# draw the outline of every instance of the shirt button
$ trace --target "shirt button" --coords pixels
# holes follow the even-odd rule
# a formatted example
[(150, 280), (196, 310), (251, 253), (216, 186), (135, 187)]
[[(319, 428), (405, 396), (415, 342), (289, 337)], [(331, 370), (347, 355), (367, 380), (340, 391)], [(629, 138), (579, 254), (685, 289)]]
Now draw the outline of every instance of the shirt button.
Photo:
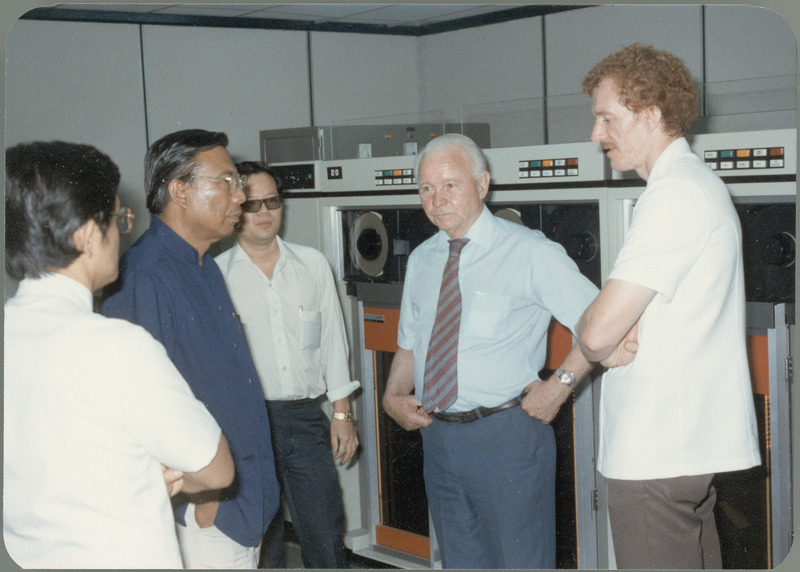
[(253, 383), (252, 378), (248, 378), (249, 383), (251, 384)]

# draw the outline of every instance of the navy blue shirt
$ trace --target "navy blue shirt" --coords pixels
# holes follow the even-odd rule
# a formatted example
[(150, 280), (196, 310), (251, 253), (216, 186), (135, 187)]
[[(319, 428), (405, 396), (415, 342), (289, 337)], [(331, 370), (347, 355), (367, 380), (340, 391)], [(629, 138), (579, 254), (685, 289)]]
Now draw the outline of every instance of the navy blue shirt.
[[(261, 386), (242, 328), (219, 269), (211, 256), (206, 253), (200, 262), (198, 251), (154, 215), (149, 228), (122, 257), (119, 281), (109, 288), (110, 296), (103, 304), (102, 311), (106, 316), (125, 319), (142, 326), (164, 345), (170, 357), (197, 397), (216, 419), (227, 439), (236, 465), (236, 479), (230, 487), (222, 491), (220, 507), (214, 524), (229, 537), (244, 546), (257, 546), (279, 506), (279, 486), (276, 479), (268, 416)], [(176, 519), (184, 525), (185, 502), (176, 506)], [(165, 420), (164, 430), (169, 431), (170, 423), (180, 423), (180, 419)]]

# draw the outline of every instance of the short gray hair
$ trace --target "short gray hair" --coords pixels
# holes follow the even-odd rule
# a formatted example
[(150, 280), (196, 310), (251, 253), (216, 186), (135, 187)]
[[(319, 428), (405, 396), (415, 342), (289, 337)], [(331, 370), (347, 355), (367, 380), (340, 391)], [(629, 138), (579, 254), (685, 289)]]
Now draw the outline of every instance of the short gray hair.
[(470, 159), (472, 164), (474, 179), (479, 179), (483, 174), (489, 170), (488, 163), (484, 154), (478, 145), (471, 139), (465, 135), (454, 133), (449, 133), (432, 139), (417, 156), (415, 160), (414, 170), (416, 175), (418, 176), (420, 166), (424, 158), (429, 152), (444, 149), (451, 146), (457, 146), (461, 148), (466, 152)]

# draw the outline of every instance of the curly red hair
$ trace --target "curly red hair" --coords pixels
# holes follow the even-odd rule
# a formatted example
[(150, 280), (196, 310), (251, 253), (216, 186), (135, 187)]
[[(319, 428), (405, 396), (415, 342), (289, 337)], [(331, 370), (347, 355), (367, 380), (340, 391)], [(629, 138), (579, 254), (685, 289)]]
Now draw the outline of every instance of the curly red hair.
[(698, 114), (699, 92), (688, 69), (681, 59), (665, 51), (657, 50), (652, 47), (637, 43), (626, 47), (607, 57), (593, 67), (584, 79), (582, 86), (584, 92), (590, 95), (604, 79), (611, 78), (617, 89), (621, 104), (636, 113), (652, 106), (660, 108), (665, 131), (671, 136), (683, 136), (687, 133), (690, 123)]

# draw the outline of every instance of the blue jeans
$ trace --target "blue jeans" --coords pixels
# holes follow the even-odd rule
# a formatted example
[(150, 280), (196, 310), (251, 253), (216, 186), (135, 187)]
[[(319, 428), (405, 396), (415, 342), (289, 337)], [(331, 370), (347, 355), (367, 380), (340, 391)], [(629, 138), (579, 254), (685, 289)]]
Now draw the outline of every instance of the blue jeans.
[(450, 569), (554, 569), (556, 564), (555, 537), (555, 481), (556, 447), (552, 428), (527, 415), (521, 407), (517, 407), (470, 423), (449, 423), (435, 419), (432, 425), (422, 429), (425, 485), (432, 519), (444, 567)]
[[(300, 547), (304, 568), (348, 568), (349, 564), (342, 538), (345, 522), (341, 492), (330, 444), (330, 421), (315, 400), (305, 399), (292, 401), (267, 401), (277, 475)], [(284, 567), (283, 554), (283, 512), (279, 510), (265, 537), (262, 565), (267, 568)]]

